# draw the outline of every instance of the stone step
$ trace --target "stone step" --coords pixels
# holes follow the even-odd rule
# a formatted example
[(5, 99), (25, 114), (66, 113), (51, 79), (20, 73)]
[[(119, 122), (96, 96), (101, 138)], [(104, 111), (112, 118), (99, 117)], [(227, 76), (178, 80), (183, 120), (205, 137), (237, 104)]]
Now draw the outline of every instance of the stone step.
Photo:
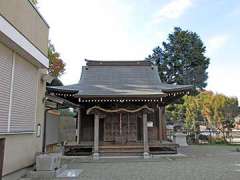
[(99, 152), (102, 153), (141, 153), (145, 152), (143, 150), (143, 146), (139, 145), (141, 146), (137, 145), (139, 146), (130, 146), (124, 145), (126, 146), (100, 146), (99, 148)]
[(112, 157), (117, 156), (123, 156), (121, 157), (128, 156), (142, 156), (143, 154), (143, 152), (100, 152), (100, 156), (102, 157), (107, 156), (105, 157), (114, 156)]
[(99, 151), (100, 153), (103, 152), (101, 153), (108, 152), (112, 152), (115, 153), (113, 152), (127, 153), (137, 152), (137, 153), (141, 152), (139, 153), (144, 152), (143, 149), (100, 149)]

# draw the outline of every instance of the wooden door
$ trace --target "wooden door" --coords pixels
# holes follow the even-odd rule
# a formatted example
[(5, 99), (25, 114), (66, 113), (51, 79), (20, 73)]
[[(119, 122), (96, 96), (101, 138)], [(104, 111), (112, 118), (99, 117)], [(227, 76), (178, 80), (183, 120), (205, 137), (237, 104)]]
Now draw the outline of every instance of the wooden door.
[(128, 141), (129, 126), (129, 122), (128, 115), (127, 113), (121, 113), (120, 117), (121, 119), (121, 134), (122, 144), (126, 144)]
[(120, 122), (120, 118), (118, 117), (120, 117), (118, 113), (114, 113), (113, 115), (112, 113), (112, 119), (111, 117), (112, 123), (112, 131), (113, 141), (116, 143), (121, 143), (120, 130), (121, 132)]
[(128, 128), (129, 126), (128, 135), (128, 141), (131, 142), (136, 142), (137, 140), (137, 119), (136, 114), (129, 113), (128, 118), (129, 116), (128, 121)]
[(114, 142), (118, 144), (125, 144), (129, 142), (136, 142), (138, 138), (138, 132), (137, 117), (135, 114), (129, 113), (112, 113), (114, 114), (109, 114), (105, 117), (104, 122), (104, 141), (107, 142)]
[(131, 113), (122, 113), (121, 117), (122, 135), (121, 133), (122, 139), (122, 143), (125, 144), (129, 142), (136, 142), (137, 140), (137, 119), (135, 114)]
[(112, 124), (112, 120), (110, 115), (107, 115), (104, 120), (104, 141), (109, 142), (107, 141), (111, 141), (115, 140), (113, 138), (112, 128), (113, 130)]

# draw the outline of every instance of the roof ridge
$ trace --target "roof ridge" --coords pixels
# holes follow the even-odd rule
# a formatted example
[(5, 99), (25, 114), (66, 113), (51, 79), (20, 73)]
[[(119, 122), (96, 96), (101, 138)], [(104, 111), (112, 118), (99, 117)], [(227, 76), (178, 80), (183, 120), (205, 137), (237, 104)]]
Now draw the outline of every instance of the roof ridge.
[(151, 66), (154, 64), (151, 61), (147, 60), (91, 60), (85, 59), (87, 67), (88, 66)]

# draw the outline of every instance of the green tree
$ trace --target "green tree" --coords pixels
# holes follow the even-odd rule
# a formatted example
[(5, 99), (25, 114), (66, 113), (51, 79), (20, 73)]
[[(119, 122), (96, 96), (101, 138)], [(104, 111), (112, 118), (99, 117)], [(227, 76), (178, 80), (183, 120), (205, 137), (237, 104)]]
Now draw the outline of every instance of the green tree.
[(181, 104), (172, 104), (168, 106), (167, 105), (166, 112), (166, 117), (167, 121), (169, 124), (173, 124), (177, 122), (180, 123), (184, 122), (185, 115), (184, 117), (185, 111), (184, 106)]
[(204, 124), (208, 126), (208, 128), (212, 128), (214, 124), (213, 122), (214, 122), (213, 118), (214, 114), (213, 109), (213, 104), (212, 104), (214, 97), (214, 93), (210, 91), (203, 91), (197, 96), (196, 96), (199, 102), (199, 107), (202, 117), (204, 120)]
[(199, 124), (205, 124), (208, 128), (213, 129), (217, 129), (222, 132), (225, 142), (227, 142), (226, 139), (226, 134), (225, 132), (230, 130), (230, 129), (234, 127), (234, 119), (238, 114), (239, 113), (238, 102), (237, 98), (234, 98), (230, 97), (220, 94), (214, 94), (213, 92), (209, 91), (202, 91), (196, 96), (185, 96), (184, 99), (184, 103), (182, 108), (184, 109), (185, 127), (188, 131), (196, 131)]
[(190, 131), (195, 131), (196, 129), (197, 122), (198, 120), (197, 121), (198, 107), (198, 103), (197, 99), (192, 96), (188, 96), (190, 97), (185, 98), (185, 101), (183, 106), (185, 107), (185, 124), (184, 124), (186, 129), (188, 129)]
[(174, 83), (182, 85), (189, 84), (193, 85), (197, 89), (203, 89), (207, 85), (206, 81), (208, 77), (208, 75), (206, 71), (208, 67), (209, 63), (209, 58), (206, 57), (205, 54), (206, 49), (202, 41), (198, 35), (194, 32), (186, 31), (188, 30), (183, 30), (179, 27), (175, 27), (173, 33), (169, 34), (167, 42), (162, 43), (163, 48), (157, 47), (153, 50), (153, 54), (148, 56), (146, 59), (154, 62), (159, 68), (159, 74), (162, 81), (168, 83), (172, 84)]
[(213, 116), (213, 123), (217, 129), (221, 131), (223, 135), (225, 143), (226, 141), (226, 131), (229, 132), (234, 126), (234, 119), (238, 114), (239, 113), (238, 106), (238, 100), (235, 98), (228, 97), (220, 94), (216, 94), (218, 95), (215, 95), (212, 102)]
[(62, 75), (64, 73), (65, 69), (65, 64), (61, 58), (60, 59), (60, 54), (57, 52), (56, 51), (54, 46), (49, 40), (48, 51), (49, 67), (49, 69), (48, 70), (50, 75), (54, 77), (58, 77)]
[(63, 84), (60, 79), (59, 80), (56, 76), (51, 82), (52, 83), (47, 82), (47, 86), (63, 86)]

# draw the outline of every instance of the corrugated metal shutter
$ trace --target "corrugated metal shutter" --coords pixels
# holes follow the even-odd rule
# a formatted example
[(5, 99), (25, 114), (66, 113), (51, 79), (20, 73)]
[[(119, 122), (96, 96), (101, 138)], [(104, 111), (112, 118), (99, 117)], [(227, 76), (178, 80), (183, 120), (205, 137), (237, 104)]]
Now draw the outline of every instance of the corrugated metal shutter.
[(0, 43), (0, 132), (7, 132), (8, 130), (8, 116), (9, 110), (10, 94), (11, 84), (12, 64), (12, 51)]
[(12, 110), (10, 126), (10, 131), (13, 132), (19, 132), (34, 131), (36, 110), (36, 99), (37, 77), (37, 72), (38, 74), (37, 68), (36, 68), (31, 64), (17, 55), (16, 56), (15, 68), (14, 75), (14, 83), (13, 87), (12, 104)]

